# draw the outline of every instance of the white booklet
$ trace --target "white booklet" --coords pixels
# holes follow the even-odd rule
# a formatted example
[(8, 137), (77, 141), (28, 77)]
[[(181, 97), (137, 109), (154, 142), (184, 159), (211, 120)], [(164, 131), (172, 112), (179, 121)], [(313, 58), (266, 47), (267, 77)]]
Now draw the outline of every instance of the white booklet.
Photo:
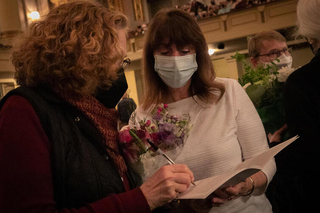
[(179, 195), (179, 199), (204, 199), (216, 190), (216, 189), (225, 187), (226, 186), (230, 186), (235, 185), (243, 181), (250, 176), (260, 171), (269, 160), (270, 160), (278, 153), (298, 138), (300, 136), (294, 136), (294, 137), (272, 148), (265, 151), (260, 154), (237, 165), (235, 169), (229, 172), (208, 178), (200, 180), (195, 182), (195, 186), (191, 185), (187, 190)]

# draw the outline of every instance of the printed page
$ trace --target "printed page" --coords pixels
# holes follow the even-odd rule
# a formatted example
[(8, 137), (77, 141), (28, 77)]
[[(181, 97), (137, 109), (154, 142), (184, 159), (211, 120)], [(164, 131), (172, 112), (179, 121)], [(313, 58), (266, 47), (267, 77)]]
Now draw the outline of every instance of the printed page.
[(221, 187), (229, 186), (234, 185), (245, 180), (248, 177), (254, 174), (262, 169), (264, 165), (278, 153), (287, 146), (300, 137), (296, 136), (254, 157), (239, 164), (233, 171), (201, 180), (195, 182), (195, 186), (191, 185), (187, 190), (179, 195), (179, 199), (204, 199), (217, 189)]

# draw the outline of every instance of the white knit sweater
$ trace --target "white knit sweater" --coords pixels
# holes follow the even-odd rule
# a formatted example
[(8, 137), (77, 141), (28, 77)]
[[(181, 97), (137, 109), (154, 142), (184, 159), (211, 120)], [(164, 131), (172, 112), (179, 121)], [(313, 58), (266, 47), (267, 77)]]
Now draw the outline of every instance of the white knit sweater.
[[(260, 119), (251, 101), (241, 86), (235, 80), (218, 78), (217, 81), (225, 84), (225, 93), (217, 104), (202, 107), (198, 104), (200, 101), (196, 96), (188, 98), (169, 104), (169, 114), (177, 114), (190, 113), (193, 125), (190, 135), (181, 153), (174, 162), (181, 164), (186, 164), (194, 174), (195, 181), (230, 171), (241, 162), (254, 156), (268, 149), (268, 146), (264, 129)], [(256, 213), (261, 212), (265, 213), (272, 212), (272, 207), (264, 194), (265, 188), (261, 189), (256, 189), (251, 196), (243, 197), (230, 201), (219, 207), (214, 208), (209, 212), (219, 212)], [(275, 160), (271, 160), (262, 170), (266, 175), (269, 183), (270, 182), (276, 170)], [(150, 117), (150, 114), (138, 106), (136, 119), (140, 120), (146, 117)]]

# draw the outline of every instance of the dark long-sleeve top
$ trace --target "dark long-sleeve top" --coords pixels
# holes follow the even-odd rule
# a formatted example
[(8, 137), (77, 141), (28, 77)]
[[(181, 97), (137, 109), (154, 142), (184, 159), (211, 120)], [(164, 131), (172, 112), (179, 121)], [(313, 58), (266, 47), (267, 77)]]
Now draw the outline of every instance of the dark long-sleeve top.
[(284, 96), (286, 120), (290, 137), (298, 134), (300, 138), (287, 147), (275, 156), (277, 167), (277, 172), (272, 183), (274, 191), (269, 194), (269, 199), (274, 200), (273, 206), (277, 209), (275, 212), (284, 212), (289, 213), (306, 212), (306, 202), (309, 209), (318, 208), (318, 200), (317, 196), (311, 196), (315, 192), (320, 190), (318, 180), (320, 157), (320, 88), (319, 84), (320, 76), (320, 55), (317, 55), (306, 65), (293, 72), (289, 77), (285, 85), (285, 92)]
[(276, 156), (278, 172), (293, 176), (303, 176), (309, 174), (314, 174), (319, 173), (319, 166), (314, 165), (320, 163), (320, 88), (319, 84), (320, 76), (320, 56), (319, 54), (311, 60), (311, 62), (292, 73), (287, 80), (285, 87), (285, 95), (284, 95), (286, 115), (286, 120), (291, 136), (299, 134), (300, 138), (295, 142)]
[[(112, 212), (141, 213), (150, 211), (148, 204), (142, 192), (139, 187), (123, 193), (115, 195), (111, 195), (95, 202), (86, 205), (78, 209), (73, 208), (57, 210), (55, 208), (54, 194), (50, 161), (50, 143), (32, 106), (27, 100), (20, 96), (11, 96), (5, 103), (0, 112), (0, 212), (60, 212), (103, 213)], [(128, 180), (124, 179), (125, 185), (128, 186)]]

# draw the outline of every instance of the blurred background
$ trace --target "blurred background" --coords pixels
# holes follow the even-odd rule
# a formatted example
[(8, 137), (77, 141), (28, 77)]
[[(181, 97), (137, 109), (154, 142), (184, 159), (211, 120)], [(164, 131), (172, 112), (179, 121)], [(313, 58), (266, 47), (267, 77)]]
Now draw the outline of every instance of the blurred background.
[[(126, 67), (125, 72), (130, 91), (130, 96), (138, 106), (142, 96), (144, 86), (142, 80), (141, 61), (144, 42), (144, 35), (148, 28), (148, 24), (157, 11), (163, 8), (177, 8), (186, 11), (192, 15), (199, 24), (205, 36), (208, 46), (211, 59), (218, 77), (223, 77), (237, 79), (243, 74), (243, 65), (230, 57), (237, 51), (246, 55), (246, 59), (249, 61), (247, 46), (247, 39), (251, 36), (259, 32), (266, 30), (276, 30), (282, 34), (287, 40), (287, 45), (293, 48), (292, 54), (293, 60), (293, 68), (297, 68), (304, 65), (310, 61), (313, 55), (309, 47), (304, 38), (295, 36), (296, 26), (296, 10), (297, 0), (179, 0), (86, 0), (99, 2), (112, 10), (122, 11), (130, 20), (127, 44), (128, 58), (131, 58), (131, 65)], [(31, 23), (46, 15), (51, 8), (64, 3), (70, 2), (75, 0), (0, 0), (0, 99), (9, 91), (17, 86), (13, 76), (14, 72), (14, 68), (11, 63), (11, 55), (12, 47), (18, 35), (27, 29)]]

